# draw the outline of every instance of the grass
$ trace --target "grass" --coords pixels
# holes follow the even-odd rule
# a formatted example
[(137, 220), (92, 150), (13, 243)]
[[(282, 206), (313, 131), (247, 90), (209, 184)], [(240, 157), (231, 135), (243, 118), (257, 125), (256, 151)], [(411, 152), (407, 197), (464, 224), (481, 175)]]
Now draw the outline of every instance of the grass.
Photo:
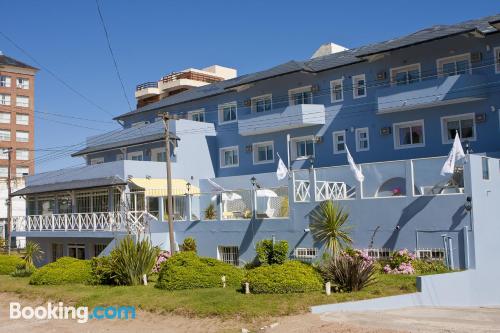
[(416, 291), (416, 281), (415, 276), (396, 275), (377, 275), (377, 282), (361, 291), (349, 293), (333, 293), (330, 297), (320, 292), (316, 292), (300, 294), (274, 294), (246, 295), (236, 290), (228, 288), (224, 289), (220, 288), (174, 291), (167, 291), (154, 288), (152, 284), (145, 286), (122, 286), (118, 287), (104, 286), (74, 285), (40, 286), (28, 285), (29, 278), (15, 278), (8, 276), (0, 276), (0, 292), (8, 292), (15, 293), (24, 298), (58, 301), (63, 301), (68, 304), (83, 305), (90, 307), (113, 305), (130, 305), (146, 311), (158, 313), (171, 313), (186, 316), (210, 317), (215, 316), (225, 319), (233, 318), (250, 319), (289, 315), (307, 312), (311, 306), (315, 305), (373, 298), (408, 293)]

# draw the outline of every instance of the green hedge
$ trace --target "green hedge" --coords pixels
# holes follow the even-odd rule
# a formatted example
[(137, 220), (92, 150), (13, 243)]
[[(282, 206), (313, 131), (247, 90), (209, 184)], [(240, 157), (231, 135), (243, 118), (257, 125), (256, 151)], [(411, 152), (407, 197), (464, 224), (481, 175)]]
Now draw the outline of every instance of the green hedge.
[(416, 274), (426, 275), (427, 274), (437, 274), (450, 272), (450, 271), (443, 261), (437, 260), (424, 260), (420, 259), (418, 260), (414, 260), (412, 261), (412, 265), (415, 270)]
[(20, 257), (15, 255), (0, 255), (0, 275), (8, 275), (12, 273), (16, 270), (17, 265), (23, 264), (24, 260)]
[(81, 260), (69, 257), (63, 257), (54, 262), (46, 265), (35, 271), (32, 275), (30, 280), (30, 284), (37, 285), (55, 285), (79, 283), (89, 283), (92, 279), (92, 274), (90, 262), (86, 260)]
[(176, 290), (189, 289), (222, 287), (221, 276), (226, 275), (226, 285), (235, 287), (239, 286), (244, 275), (242, 269), (236, 267), (222, 262), (213, 258), (199, 257), (193, 252), (180, 252), (171, 257), (162, 265), (156, 285), (157, 288), (169, 290)]
[(323, 283), (320, 275), (312, 266), (296, 261), (288, 261), (281, 265), (262, 266), (248, 271), (244, 282), (248, 282), (252, 293), (274, 293), (278, 294), (293, 293), (298, 293), (314, 291), (321, 291)]

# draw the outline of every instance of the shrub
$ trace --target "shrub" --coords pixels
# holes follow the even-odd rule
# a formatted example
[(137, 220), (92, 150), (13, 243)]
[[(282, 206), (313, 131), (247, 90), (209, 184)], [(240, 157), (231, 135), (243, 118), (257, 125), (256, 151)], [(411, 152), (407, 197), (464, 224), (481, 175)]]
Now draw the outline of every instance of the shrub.
[(213, 203), (212, 203), (208, 205), (204, 212), (205, 218), (205, 219), (209, 220), (213, 220), (216, 219), (216, 211), (215, 207)]
[(273, 243), (273, 241), (268, 239), (259, 241), (256, 245), (256, 249), (258, 260), (261, 264), (268, 264), (270, 265), (275, 264), (283, 264), (287, 258), (288, 254), (288, 242), (283, 240)]
[(90, 264), (92, 273), (92, 277), (90, 283), (96, 285), (113, 285), (118, 284), (115, 273), (113, 268), (111, 256), (103, 256), (101, 257), (95, 257), (91, 259)]
[(317, 271), (311, 266), (297, 261), (288, 261), (281, 265), (274, 265), (262, 266), (248, 271), (246, 276), (243, 282), (248, 282), (251, 292), (256, 294), (265, 293), (285, 294), (286, 293), (301, 293), (305, 292), (318, 291), (322, 289), (322, 282), (321, 277)]
[(110, 252), (111, 268), (114, 274), (117, 284), (124, 285), (137, 285), (142, 284), (144, 275), (149, 275), (152, 271), (154, 265), (160, 251), (157, 247), (153, 247), (149, 240), (146, 239), (136, 242), (134, 240), (130, 235), (121, 240), (117, 247)]
[(181, 251), (188, 251), (197, 252), (197, 247), (195, 239), (191, 237), (188, 237), (184, 239), (183, 243), (180, 247)]
[(30, 284), (37, 285), (56, 285), (78, 283), (87, 283), (91, 282), (92, 275), (90, 261), (77, 259), (69, 257), (63, 257), (38, 269), (31, 275)]
[(42, 260), (44, 253), (41, 248), (40, 244), (36, 242), (28, 241), (26, 244), (25, 252), (25, 256), (23, 258), (26, 264), (26, 268), (30, 271), (34, 270), (35, 266), (35, 263), (39, 262)]
[(434, 274), (445, 273), (450, 272), (450, 269), (445, 265), (443, 261), (439, 260), (415, 260), (411, 263), (414, 269), (417, 274)]
[(200, 257), (193, 252), (179, 252), (166, 261), (161, 268), (156, 287), (161, 289), (174, 290), (222, 287), (221, 277), (226, 275), (226, 284), (229, 286), (239, 286), (243, 277), (243, 271), (236, 267), (212, 258)]
[(384, 266), (383, 271), (388, 274), (414, 274), (415, 272), (414, 267), (413, 269), (412, 263), (415, 259), (415, 255), (406, 249), (402, 249), (393, 253), (388, 263)]
[(370, 257), (363, 256), (361, 251), (356, 251), (352, 256), (344, 252), (338, 256), (325, 260), (320, 266), (321, 273), (325, 281), (329, 281), (333, 283), (333, 287), (339, 291), (358, 291), (371, 284), (374, 282), (375, 267)]
[(18, 256), (14, 255), (0, 255), (0, 275), (7, 275), (12, 273), (16, 270), (16, 266), (19, 264), (23, 264), (24, 262), (22, 258)]
[(17, 265), (15, 271), (10, 274), (13, 277), (28, 277), (32, 275), (35, 269), (33, 266), (29, 267), (24, 262)]
[(278, 217), (288, 217), (289, 215), (289, 202), (288, 197), (284, 197), (281, 202), (279, 213)]

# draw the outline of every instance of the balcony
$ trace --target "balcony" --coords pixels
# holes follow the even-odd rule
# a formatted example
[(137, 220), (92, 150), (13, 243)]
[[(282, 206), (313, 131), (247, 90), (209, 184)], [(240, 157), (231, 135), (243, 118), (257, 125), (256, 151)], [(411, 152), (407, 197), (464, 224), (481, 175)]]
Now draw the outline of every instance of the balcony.
[(19, 216), (13, 217), (12, 231), (16, 233), (41, 232), (56, 232), (60, 231), (69, 232), (130, 232), (135, 233), (142, 232), (147, 224), (157, 219), (146, 211), (129, 211), (127, 212), (74, 213), (70, 214), (57, 214), (37, 215)]
[(188, 89), (194, 87), (198, 87), (212, 83), (218, 82), (223, 80), (223, 78), (205, 73), (201, 71), (200, 72), (193, 70), (189, 70), (184, 72), (172, 73), (163, 77), (159, 82), (159, 87), (162, 92), (176, 91), (180, 89)]
[(467, 74), (461, 74), (452, 76), (436, 78), (437, 79), (423, 79), (422, 81), (405, 85), (396, 85), (385, 88), (378, 89), (376, 93), (377, 103), (377, 113), (380, 114), (432, 107), (440, 105), (454, 104), (474, 101), (484, 99), (487, 90), (484, 85), (485, 81), (484, 76)]
[(325, 107), (321, 104), (301, 104), (286, 107), (285, 109), (257, 114), (253, 113), (249, 115), (243, 116), (238, 120), (238, 129), (240, 135), (245, 136), (269, 133), (317, 125), (325, 125)]
[(157, 95), (159, 95), (160, 92), (158, 86), (158, 82), (147, 82), (136, 86), (135, 97), (136, 99), (145, 98)]

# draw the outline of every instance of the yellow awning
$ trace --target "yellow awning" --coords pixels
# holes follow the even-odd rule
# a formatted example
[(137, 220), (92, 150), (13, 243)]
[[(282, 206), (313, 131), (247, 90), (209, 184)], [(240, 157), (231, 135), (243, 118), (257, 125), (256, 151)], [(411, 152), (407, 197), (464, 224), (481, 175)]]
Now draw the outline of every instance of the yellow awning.
[[(167, 180), (163, 178), (132, 178), (131, 182), (137, 186), (145, 190), (145, 197), (158, 197), (167, 196)], [(187, 192), (187, 181), (180, 179), (172, 179), (172, 195), (177, 196), (185, 195)], [(191, 185), (190, 194), (200, 194), (200, 189), (193, 185)]]

